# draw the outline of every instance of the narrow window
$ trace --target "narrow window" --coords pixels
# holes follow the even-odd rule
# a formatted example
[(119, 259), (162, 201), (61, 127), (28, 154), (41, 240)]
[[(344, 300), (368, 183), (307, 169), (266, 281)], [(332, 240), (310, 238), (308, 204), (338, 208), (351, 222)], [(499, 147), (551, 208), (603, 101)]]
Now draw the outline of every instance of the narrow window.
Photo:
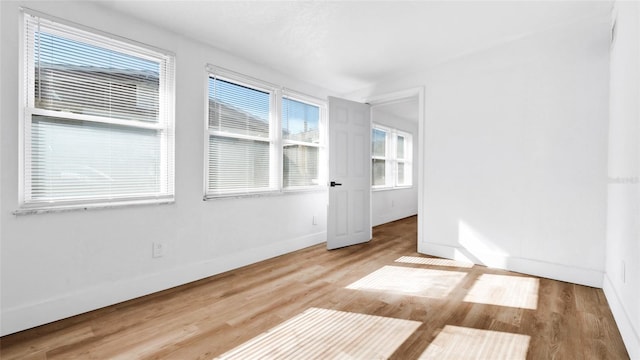
[(321, 122), (321, 109), (319, 105), (309, 103), (289, 97), (283, 97), (281, 110), (282, 114), (283, 163), (283, 185), (284, 189), (311, 187), (320, 185)]
[(372, 132), (372, 184), (374, 187), (385, 186), (387, 185), (387, 169), (391, 169), (387, 165), (388, 160), (387, 153), (388, 132), (379, 128), (374, 128)]

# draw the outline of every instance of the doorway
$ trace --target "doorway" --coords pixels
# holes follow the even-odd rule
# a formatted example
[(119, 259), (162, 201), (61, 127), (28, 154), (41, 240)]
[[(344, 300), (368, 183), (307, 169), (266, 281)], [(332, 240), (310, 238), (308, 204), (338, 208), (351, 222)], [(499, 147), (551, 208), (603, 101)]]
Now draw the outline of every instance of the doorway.
[[(418, 214), (417, 229), (417, 247), (420, 252), (422, 240), (424, 177), (422, 160), (424, 152), (424, 132), (425, 126), (424, 89), (422, 87), (373, 97), (366, 100), (371, 106), (372, 134), (372, 141), (376, 141), (376, 135), (380, 140), (384, 135), (384, 153), (377, 148), (378, 155), (384, 154), (384, 159), (375, 155), (376, 149), (372, 147), (372, 188), (371, 217), (373, 226), (379, 225)], [(407, 172), (411, 173), (410, 182), (406, 178)], [(408, 157), (406, 153), (410, 148), (412, 156)], [(384, 174), (384, 182), (379, 178)], [(406, 167), (410, 162), (410, 171)], [(411, 145), (406, 145), (409, 140)]]

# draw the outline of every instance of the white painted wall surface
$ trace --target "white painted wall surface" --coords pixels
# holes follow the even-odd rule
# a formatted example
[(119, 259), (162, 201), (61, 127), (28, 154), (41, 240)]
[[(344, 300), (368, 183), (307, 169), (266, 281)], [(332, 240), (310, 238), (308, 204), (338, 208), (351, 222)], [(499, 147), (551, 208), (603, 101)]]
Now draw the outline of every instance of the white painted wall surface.
[(615, 40), (611, 50), (610, 104), (608, 175), (608, 203), (606, 245), (606, 257), (604, 290), (630, 355), (631, 359), (640, 359), (640, 5), (636, 2), (617, 2), (614, 14), (616, 25)]
[(384, 105), (372, 108), (372, 119), (373, 123), (397, 129), (411, 134), (413, 139), (413, 168), (412, 172), (413, 178), (413, 186), (409, 188), (374, 190), (372, 192), (372, 222), (373, 226), (379, 225), (417, 214), (418, 188), (418, 164), (417, 160), (418, 150), (418, 124), (417, 120), (418, 112), (418, 105), (416, 101), (415, 114), (407, 114), (408, 116), (415, 117), (413, 120), (398, 117), (384, 112)]
[(551, 28), (457, 58), (422, 73), (412, 74), (348, 95), (354, 98), (362, 98), (425, 85), (425, 117), (423, 154), (424, 180), (422, 227), (423, 241), (418, 244), (420, 252), (451, 258), (468, 258), (478, 263), (561, 280), (601, 287), (603, 282), (606, 223), (606, 185), (610, 20), (607, 15)]
[[(264, 259), (326, 241), (326, 191), (252, 198), (203, 201), (203, 139), (205, 108), (206, 63), (217, 65), (318, 97), (327, 97), (326, 91), (193, 41), (109, 11), (89, 2), (9, 2), (1, 1), (2, 80), (1, 85), (1, 175), (2, 181), (0, 209), (2, 335), (182, 284)], [(21, 4), (27, 7), (91, 27), (174, 52), (176, 56), (176, 203), (171, 205), (144, 206), (23, 216), (15, 216), (10, 213), (18, 208), (18, 117), (19, 21)], [(152, 242), (166, 243), (165, 257), (152, 259)], [(317, 226), (311, 222), (315, 215)]]

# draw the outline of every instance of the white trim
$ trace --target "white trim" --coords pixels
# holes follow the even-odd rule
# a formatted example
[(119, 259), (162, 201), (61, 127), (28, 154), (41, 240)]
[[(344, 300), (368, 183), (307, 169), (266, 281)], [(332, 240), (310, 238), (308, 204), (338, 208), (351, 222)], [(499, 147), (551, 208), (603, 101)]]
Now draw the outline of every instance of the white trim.
[[(499, 253), (494, 253), (472, 254), (463, 248), (444, 244), (438, 244), (429, 242), (420, 244), (420, 253), (454, 260), (470, 262), (475, 264), (517, 272), (551, 279), (589, 286), (601, 288), (603, 283), (603, 271), (577, 267), (525, 258), (513, 257)], [(482, 256), (482, 261), (477, 257)]]
[(298, 145), (312, 147), (321, 148), (322, 146), (318, 143), (305, 142), (303, 141), (291, 140), (283, 139), (283, 145), (282, 143), (283, 148), (285, 145)]
[(249, 189), (235, 190), (223, 190), (213, 193), (208, 193), (203, 196), (203, 200), (207, 201), (208, 200), (223, 198), (239, 198), (256, 197), (269, 196), (280, 195), (281, 193), (280, 189), (264, 188), (247, 188)]
[(282, 90), (280, 89), (272, 95), (274, 112), (272, 127), (272, 131), (273, 145), (271, 149), (272, 155), (276, 161), (275, 166), (270, 166), (270, 176), (273, 182), (275, 183), (278, 190), (282, 191), (284, 184), (283, 174), (284, 172), (284, 165), (283, 156), (284, 152), (283, 148), (284, 144), (284, 140), (282, 134)]
[(282, 88), (282, 98), (287, 98), (321, 108), (326, 108), (327, 104), (326, 100), (295, 91), (287, 88)]
[[(322, 243), (326, 242), (326, 232), (319, 232), (231, 254), (227, 254), (208, 260), (179, 267), (175, 267), (152, 274), (118, 281), (98, 284), (80, 291), (71, 292), (60, 296), (17, 306), (3, 310), (0, 336), (6, 335), (40, 325), (154, 293), (241, 267)], [(170, 258), (161, 258), (167, 265), (171, 263)]]
[(405, 186), (387, 187), (378, 186), (374, 187), (372, 185), (372, 191), (375, 192), (380, 192), (396, 190), (412, 189), (413, 187), (413, 185), (409, 185)]
[(370, 104), (373, 107), (392, 103), (404, 100), (413, 97), (417, 95), (419, 96), (424, 94), (424, 87), (417, 87), (404, 90), (389, 93), (380, 95), (373, 96), (366, 99), (365, 102)]
[[(151, 54), (151, 59), (158, 59), (154, 57), (154, 53), (158, 53), (164, 55), (164, 56), (175, 57), (175, 53), (164, 49), (160, 48), (125, 37), (120, 36), (87, 26), (54, 16), (26, 7), (21, 7), (20, 10), (23, 14), (27, 14), (31, 16), (40, 18), (50, 22), (57, 23), (66, 27), (74, 28), (97, 36), (109, 40), (115, 40), (126, 44), (136, 48), (141, 48), (148, 51), (147, 55)], [(136, 51), (135, 55), (140, 56)], [(99, 46), (104, 46), (104, 44), (100, 44)], [(81, 40), (85, 41), (86, 39)]]
[(81, 203), (55, 206), (48, 206), (44, 203), (40, 203), (31, 208), (26, 207), (13, 211), (12, 214), (16, 216), (31, 215), (64, 212), (74, 211), (91, 210), (125, 207), (129, 206), (152, 205), (158, 205), (173, 204), (175, 200), (172, 195), (171, 197), (165, 197), (150, 199), (129, 200), (123, 201), (104, 202), (94, 203)]
[(417, 158), (411, 160), (418, 163), (418, 207), (417, 211), (418, 215), (417, 242), (418, 252), (422, 253), (421, 249), (424, 239), (423, 231), (424, 221), (423, 217), (425, 205), (424, 192), (424, 170), (423, 159), (426, 159), (424, 142), (426, 138), (425, 135), (426, 124), (425, 99), (425, 90), (424, 86), (373, 96), (364, 100), (364, 102), (371, 104), (372, 107), (418, 96), (418, 151)]
[(269, 197), (281, 196), (294, 195), (314, 193), (323, 193), (328, 191), (328, 186), (324, 185), (319, 186), (309, 187), (300, 187), (290, 188), (278, 191), (252, 192), (254, 193), (239, 193), (204, 196), (202, 201), (214, 201), (232, 199), (254, 198)]
[(137, 120), (125, 120), (118, 118), (112, 118), (100, 116), (74, 113), (62, 111), (34, 108), (26, 108), (26, 116), (31, 120), (33, 115), (53, 118), (65, 120), (75, 120), (96, 123), (114, 125), (139, 129), (163, 131), (169, 127), (157, 122), (148, 122)]
[[(326, 101), (301, 93), (291, 90), (283, 88), (280, 95), (279, 107), (284, 99), (298, 102), (318, 108), (318, 128), (319, 142), (317, 143), (285, 139), (282, 133), (282, 127), (279, 131), (281, 153), (279, 158), (283, 159), (284, 147), (288, 145), (297, 145), (309, 147), (314, 147), (318, 149), (318, 184), (306, 186), (294, 186), (284, 187), (284, 161), (280, 162), (279, 176), (281, 188), (283, 192), (292, 191), (304, 191), (325, 188), (326, 178), (326, 170), (323, 165), (326, 152), (326, 136), (325, 131), (327, 122), (326, 115), (326, 110), (327, 106)], [(278, 121), (281, 127), (282, 115), (282, 109), (280, 109), (280, 115)]]
[(636, 329), (632, 320), (629, 316), (615, 288), (607, 273), (604, 277), (603, 291), (615, 320), (617, 326), (631, 360), (632, 359), (640, 359), (640, 329)]
[(203, 115), (203, 132), (202, 130), (203, 140), (202, 148), (203, 152), (203, 161), (202, 165), (203, 173), (203, 179), (202, 188), (203, 200), (207, 200), (209, 181), (209, 140), (210, 136), (209, 129), (209, 81), (211, 74), (209, 70), (209, 65), (204, 67), (203, 86), (203, 93), (204, 99), (203, 103), (204, 107)]
[[(277, 132), (279, 128), (279, 105), (277, 100), (280, 96), (278, 87), (274, 85), (233, 71), (207, 64), (205, 68), (206, 72), (205, 107), (205, 139), (204, 143), (205, 159), (204, 167), (205, 177), (203, 200), (207, 200), (220, 197), (243, 197), (259, 195), (266, 193), (280, 192), (281, 187), (277, 172), (281, 166), (273, 166), (280, 160), (279, 139)], [(269, 144), (269, 186), (260, 188), (245, 188), (225, 190), (215, 190), (209, 189), (209, 170), (210, 136), (215, 136), (228, 138), (263, 142)], [(210, 101), (209, 84), (210, 79), (219, 80), (268, 94), (269, 100), (269, 108), (268, 119), (269, 132), (268, 137), (240, 134), (212, 129), (209, 126)]]
[(269, 143), (274, 142), (268, 137), (263, 137), (251, 135), (231, 133), (231, 132), (208, 129), (209, 135), (214, 136), (222, 137), (233, 138), (244, 140), (259, 141)]
[[(31, 138), (30, 127), (31, 129), (31, 121), (26, 121), (26, 105), (33, 105), (28, 103), (29, 93), (35, 92), (35, 84), (30, 84), (28, 79), (34, 78), (32, 67), (25, 66), (28, 59), (33, 58), (32, 47), (27, 45), (25, 39), (27, 34), (26, 30), (27, 22), (26, 15), (23, 11), (20, 18), (19, 35), (19, 47), (18, 62), (19, 80), (18, 78), (19, 88), (18, 97), (19, 101), (18, 118), (18, 142), (19, 146), (18, 151), (18, 204), (24, 204), (27, 199), (26, 193), (26, 189), (32, 189), (31, 178), (26, 176), (25, 169), (26, 159), (31, 157), (31, 150), (26, 148), (27, 138)], [(26, 54), (27, 49), (31, 52)]]
[(270, 93), (276, 92), (279, 88), (278, 86), (262, 80), (240, 73), (234, 71), (210, 64), (206, 64), (206, 69), (210, 77), (230, 82), (248, 87), (253, 89)]

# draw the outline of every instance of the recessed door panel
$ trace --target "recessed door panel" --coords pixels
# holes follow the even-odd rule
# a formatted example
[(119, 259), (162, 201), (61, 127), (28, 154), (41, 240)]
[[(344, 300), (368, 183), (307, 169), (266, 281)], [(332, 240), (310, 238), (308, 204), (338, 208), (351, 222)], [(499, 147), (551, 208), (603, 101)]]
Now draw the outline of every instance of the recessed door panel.
[(334, 249), (369, 241), (371, 237), (371, 225), (370, 202), (371, 198), (370, 183), (371, 162), (370, 157), (371, 142), (370, 112), (369, 105), (358, 103), (336, 98), (329, 98), (329, 179), (332, 185), (329, 189), (327, 244), (328, 249)]

